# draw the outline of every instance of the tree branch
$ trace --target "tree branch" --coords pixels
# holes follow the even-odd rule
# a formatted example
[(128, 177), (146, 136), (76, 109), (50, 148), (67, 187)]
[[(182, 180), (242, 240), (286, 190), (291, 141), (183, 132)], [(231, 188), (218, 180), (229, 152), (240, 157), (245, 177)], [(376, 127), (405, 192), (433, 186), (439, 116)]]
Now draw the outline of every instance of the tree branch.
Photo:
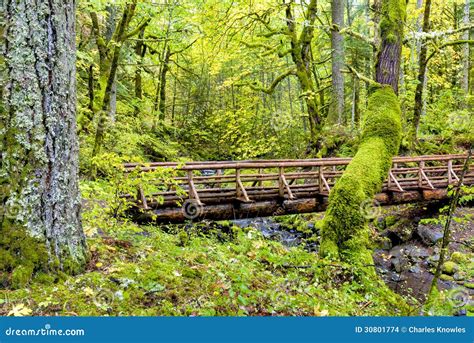
[(348, 69), (349, 70), (344, 70), (341, 72), (347, 73), (351, 73), (359, 79), (367, 83), (372, 86), (379, 86), (381, 85), (377, 82), (361, 74), (357, 71), (351, 66), (350, 65), (346, 65), (346, 66)]
[(272, 94), (275, 89), (279, 83), (291, 75), (295, 75), (296, 73), (294, 68), (293, 67), (288, 69), (284, 72), (275, 78), (272, 83), (268, 88), (265, 88), (261, 86), (258, 86), (254, 84), (248, 84), (249, 87), (253, 90), (257, 91), (261, 91), (267, 94)]
[(341, 34), (346, 34), (350, 36), (358, 39), (370, 45), (375, 48), (376, 46), (375, 42), (368, 37), (365, 36), (357, 32), (353, 31), (348, 27), (341, 29), (337, 26), (338, 25), (332, 24), (333, 28)]
[(456, 40), (454, 41), (449, 41), (442, 44), (434, 49), (427, 58), (426, 61), (426, 63), (428, 63), (432, 57), (442, 49), (448, 46), (460, 45), (465, 44), (474, 44), (474, 40)]
[(139, 25), (134, 29), (126, 34), (125, 39), (131, 38), (132, 37), (136, 35), (143, 29), (148, 25), (151, 20), (151, 18), (147, 18), (146, 20)]

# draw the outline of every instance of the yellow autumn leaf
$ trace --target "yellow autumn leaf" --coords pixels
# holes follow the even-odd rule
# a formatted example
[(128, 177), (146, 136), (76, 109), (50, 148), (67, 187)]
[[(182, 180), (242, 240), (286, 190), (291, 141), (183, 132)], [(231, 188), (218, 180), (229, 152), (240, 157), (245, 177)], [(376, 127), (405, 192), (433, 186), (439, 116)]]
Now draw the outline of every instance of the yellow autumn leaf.
[(86, 296), (90, 296), (94, 295), (94, 291), (89, 287), (85, 287), (87, 288), (84, 288), (84, 293)]
[(319, 304), (314, 306), (314, 315), (316, 316), (325, 317), (323, 316), (328, 316), (329, 312), (328, 310), (320, 310), (320, 306)]
[(15, 305), (11, 311), (6, 315), (9, 316), (16, 316), (14, 317), (29, 316), (32, 312), (32, 310), (27, 307), (23, 304), (17, 304), (19, 305)]

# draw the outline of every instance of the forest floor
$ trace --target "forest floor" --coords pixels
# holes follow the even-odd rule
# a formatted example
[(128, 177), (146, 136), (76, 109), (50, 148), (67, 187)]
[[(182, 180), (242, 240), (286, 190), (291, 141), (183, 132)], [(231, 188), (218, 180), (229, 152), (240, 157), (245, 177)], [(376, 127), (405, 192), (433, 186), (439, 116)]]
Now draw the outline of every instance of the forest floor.
[[(244, 222), (201, 223), (197, 225), (165, 226), (139, 226), (131, 222), (115, 221), (111, 227), (95, 231), (88, 240), (91, 257), (85, 273), (73, 277), (61, 276), (55, 280), (33, 280), (27, 288), (15, 290), (0, 290), (0, 315), (67, 315), (71, 316), (120, 315), (174, 315), (197, 316), (222, 315), (294, 315), (304, 316), (349, 315), (418, 315), (427, 290), (413, 285), (428, 285), (436, 256), (436, 247), (426, 245), (417, 232), (421, 226), (429, 226), (434, 231), (438, 230), (436, 220), (419, 218), (412, 207), (392, 207), (383, 210), (383, 214), (374, 221), (373, 230), (381, 248), (375, 250), (374, 256), (378, 272), (391, 288), (402, 295), (404, 300), (398, 303), (391, 300), (389, 289), (362, 287), (354, 277), (351, 267), (342, 263), (318, 258), (316, 241), (308, 233), (316, 231), (321, 215), (292, 216)], [(457, 220), (453, 223), (454, 243), (450, 246), (460, 254), (452, 255), (457, 264), (444, 274), (442, 285), (447, 291), (441, 293), (439, 301), (429, 311), (435, 315), (472, 314), (472, 305), (458, 306), (449, 299), (451, 290), (462, 286), (463, 292), (472, 291), (473, 266), (474, 208), (464, 208), (457, 211)]]

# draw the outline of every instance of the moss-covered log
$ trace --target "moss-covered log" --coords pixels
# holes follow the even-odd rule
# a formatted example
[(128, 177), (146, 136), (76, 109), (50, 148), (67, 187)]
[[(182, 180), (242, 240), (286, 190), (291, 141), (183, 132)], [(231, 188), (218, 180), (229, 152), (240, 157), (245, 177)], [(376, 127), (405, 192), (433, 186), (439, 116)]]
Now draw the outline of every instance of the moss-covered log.
[(0, 113), (0, 253), (0, 282), (4, 283), (6, 276), (13, 285), (19, 287), (25, 284), (34, 272), (55, 269), (71, 272), (79, 271), (86, 262), (86, 246), (80, 219), (80, 203), (78, 181), (78, 143), (76, 134), (75, 9), (74, 0), (38, 2), (10, 0), (4, 3), (6, 27), (4, 49), (8, 83), (4, 93), (5, 110)]
[(368, 227), (365, 207), (370, 205), (375, 194), (380, 190), (390, 168), (392, 157), (397, 153), (401, 138), (401, 113), (399, 101), (397, 95), (401, 53), (401, 46), (403, 39), (403, 30), (406, 14), (406, 0), (383, 0), (382, 5), (382, 16), (380, 25), (381, 39), (381, 44), (376, 65), (376, 79), (377, 83), (370, 96), (360, 146), (355, 156), (331, 192), (322, 232), (321, 253), (348, 260), (356, 266), (373, 265), (369, 243)]

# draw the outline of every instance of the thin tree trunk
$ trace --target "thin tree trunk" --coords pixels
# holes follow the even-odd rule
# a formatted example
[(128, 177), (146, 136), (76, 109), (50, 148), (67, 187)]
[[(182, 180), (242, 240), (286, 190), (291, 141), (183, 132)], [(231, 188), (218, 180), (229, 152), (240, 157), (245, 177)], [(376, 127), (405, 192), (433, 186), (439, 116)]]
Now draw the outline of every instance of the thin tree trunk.
[[(473, 61), (470, 61), (470, 45), (464, 43), (462, 53), (462, 63), (463, 61), (462, 76), (461, 87), (463, 91), (463, 95), (467, 98), (469, 92), (469, 84), (470, 64)], [(463, 25), (467, 27), (470, 23), (470, 0), (465, 0), (463, 19)], [(462, 39), (465, 40), (469, 40), (469, 30), (465, 30)], [(467, 103), (467, 99), (464, 102), (466, 108)]]
[(171, 53), (169, 47), (168, 47), (166, 51), (160, 76), (160, 82), (159, 103), (159, 107), (158, 105), (159, 113), (159, 117), (160, 121), (164, 121), (165, 120), (166, 110), (166, 88), (167, 74), (169, 70), (169, 64)]
[[(420, 49), (419, 60), (419, 70), (417, 79), (418, 81), (415, 92), (415, 99), (413, 119), (412, 130), (413, 131), (412, 136), (413, 142), (416, 142), (419, 124), (420, 120), (423, 110), (423, 104), (424, 92), (426, 84), (427, 58), (427, 44), (423, 44)], [(431, 0), (426, 0), (423, 18), (423, 23), (422, 32), (428, 32), (430, 28), (430, 22)]]
[[(108, 76), (103, 98), (101, 110), (99, 117), (92, 154), (92, 158), (98, 155), (103, 144), (105, 134), (107, 119), (107, 114), (110, 107), (113, 90), (116, 78), (116, 73), (118, 68), (118, 64), (121, 48), (121, 42), (123, 41), (126, 28), (130, 20), (130, 16), (132, 15), (132, 8), (130, 4), (125, 9), (117, 30), (117, 41), (113, 51), (113, 55), (110, 67), (110, 71)], [(96, 170), (95, 166), (93, 163), (91, 170), (91, 176), (95, 178)]]
[[(1, 234), (0, 253), (1, 257), (12, 256), (11, 262), (2, 260), (3, 271), (12, 271), (13, 286), (23, 286), (35, 271), (58, 268), (71, 273), (80, 271), (87, 260), (86, 243), (81, 224), (78, 179), (78, 144), (76, 130), (75, 7), (73, 0), (53, 0), (33, 3), (25, 0), (6, 0), (5, 5), (6, 32), (5, 57), (8, 82), (4, 96), (5, 111), (0, 112), (0, 120), (4, 126), (0, 134), (0, 173), (7, 183), (0, 185), (4, 191), (0, 196), (0, 214)], [(23, 272), (26, 279), (18, 278)], [(35, 245), (25, 246), (33, 240)]]
[(329, 121), (335, 123), (342, 124), (345, 104), (344, 103), (344, 77), (342, 71), (344, 67), (344, 41), (342, 35), (338, 32), (344, 25), (344, 0), (332, 0), (331, 4), (332, 24), (337, 26), (339, 29), (332, 28), (331, 33), (332, 79), (332, 110), (329, 115)]
[[(145, 26), (140, 32), (138, 36), (138, 40), (135, 46), (135, 53), (137, 56), (137, 65), (135, 71), (135, 96), (137, 99), (137, 101), (141, 101), (143, 92), (142, 87), (142, 69), (143, 61), (146, 51), (146, 46), (142, 40), (144, 38)], [(139, 106), (137, 103), (135, 106), (135, 114), (138, 114), (139, 110)]]
[(94, 67), (92, 63), (89, 67), (88, 72), (88, 87), (89, 99), (88, 108), (92, 114), (90, 118), (91, 120), (94, 116), (94, 102), (95, 98), (94, 85)]
[(446, 215), (446, 221), (444, 227), (443, 234), (443, 238), (441, 244), (441, 248), (438, 262), (431, 285), (429, 294), (428, 295), (428, 300), (432, 297), (437, 289), (439, 277), (440, 277), (443, 265), (447, 254), (450, 241), (450, 237), (451, 231), (450, 226), (453, 216), (458, 204), (461, 193), (461, 187), (463, 183), (465, 175), (469, 169), (469, 166), (472, 153), (472, 146), (471, 146), (464, 164), (463, 169), (461, 174), (452, 199), (449, 205), (448, 212)]

